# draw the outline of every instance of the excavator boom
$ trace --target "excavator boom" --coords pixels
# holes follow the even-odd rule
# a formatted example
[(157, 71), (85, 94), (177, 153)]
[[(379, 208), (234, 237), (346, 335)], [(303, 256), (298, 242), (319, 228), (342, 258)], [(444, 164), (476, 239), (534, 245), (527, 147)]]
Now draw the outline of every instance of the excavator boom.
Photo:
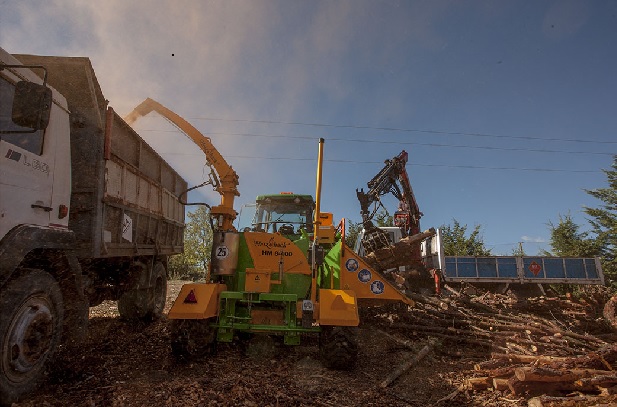
[(158, 113), (176, 126), (190, 138), (205, 154), (207, 165), (214, 169), (219, 182), (215, 182), (214, 188), (221, 196), (221, 204), (211, 208), (211, 214), (213, 218), (217, 220), (219, 230), (236, 230), (233, 226), (233, 222), (237, 215), (233, 207), (235, 197), (240, 195), (237, 187), (239, 183), (239, 178), (236, 172), (226, 161), (216, 148), (212, 144), (210, 138), (206, 137), (187, 121), (177, 114), (151, 98), (147, 98), (123, 119), (131, 126), (138, 119), (148, 114), (153, 111)]
[(374, 213), (369, 213), (369, 206), (374, 203), (380, 201), (380, 197), (388, 193), (392, 193), (399, 201), (399, 207), (394, 217), (395, 225), (401, 227), (405, 235), (414, 235), (420, 232), (420, 226), (419, 222), (422, 215), (420, 211), (411, 186), (409, 180), (405, 166), (408, 158), (408, 154), (404, 149), (400, 154), (392, 159), (386, 160), (383, 169), (367, 183), (369, 190), (365, 193), (362, 189), (356, 191), (361, 207), (361, 213), (365, 229), (371, 229), (372, 225), (371, 221)]

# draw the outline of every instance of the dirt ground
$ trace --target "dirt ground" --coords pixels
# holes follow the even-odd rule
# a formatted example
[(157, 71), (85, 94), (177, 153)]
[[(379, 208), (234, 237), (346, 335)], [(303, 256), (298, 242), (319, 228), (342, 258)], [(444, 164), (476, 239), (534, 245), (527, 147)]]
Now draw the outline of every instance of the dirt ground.
[[(474, 374), (474, 364), (490, 358), (490, 350), (458, 343), (451, 340), (438, 342), (429, 354), (384, 389), (379, 384), (398, 366), (426, 345), (428, 339), (411, 328), (388, 331), (402, 315), (413, 311), (402, 305), (362, 309), (362, 322), (359, 331), (360, 357), (354, 371), (344, 372), (327, 370), (319, 364), (317, 338), (307, 337), (296, 347), (284, 346), (275, 341), (258, 340), (245, 344), (219, 344), (216, 354), (184, 363), (176, 362), (171, 354), (169, 324), (164, 318), (148, 325), (130, 323), (119, 319), (115, 302), (105, 302), (90, 311), (90, 326), (86, 343), (77, 350), (61, 355), (50, 371), (45, 385), (28, 399), (14, 404), (14, 407), (59, 406), (354, 406), (527, 406), (528, 397), (511, 395), (506, 391), (485, 390), (475, 391), (463, 387), (465, 379)], [(168, 310), (183, 282), (171, 281), (168, 287)], [(403, 346), (400, 340), (410, 340), (412, 345)]]

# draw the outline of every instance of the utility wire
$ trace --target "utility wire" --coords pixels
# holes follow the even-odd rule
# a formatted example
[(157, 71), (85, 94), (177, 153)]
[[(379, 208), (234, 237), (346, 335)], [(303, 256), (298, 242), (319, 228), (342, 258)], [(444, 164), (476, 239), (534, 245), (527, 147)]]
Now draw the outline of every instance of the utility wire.
[[(534, 168), (506, 167), (489, 167), (483, 166), (461, 165), (429, 164), (417, 163), (408, 163), (409, 166), (424, 167), (456, 168), (461, 169), (503, 170), (518, 171), (543, 172), (587, 173), (600, 173), (603, 171), (597, 170), (582, 170), (560, 169)], [(316, 161), (316, 158), (272, 157), (248, 156), (230, 155), (226, 155), (227, 158), (252, 159), (271, 160), (275, 160), (279, 161), (283, 160), (296, 161)], [(362, 161), (333, 159), (324, 159), (325, 162), (352, 164), (383, 164), (383, 161)], [(166, 153), (164, 152), (160, 155), (185, 155), (198, 156), (202, 154), (194, 153)]]
[(299, 122), (291, 122), (268, 120), (229, 119), (202, 117), (194, 117), (189, 120), (200, 120), (230, 122), (274, 124), (305, 126), (329, 128), (337, 128), (360, 129), (384, 131), (415, 133), (441, 134), (444, 135), (457, 135), (478, 137), (512, 139), (550, 141), (584, 143), (613, 144), (617, 144), (617, 141), (603, 141), (575, 139), (553, 138), (547, 138), (528, 136), (508, 136), (485, 133), (465, 132), (452, 132), (427, 129), (416, 129), (385, 127), (378, 127), (354, 125), (327, 124), (321, 123)]
[[(332, 141), (358, 143), (393, 144), (402, 145), (411, 145), (427, 147), (448, 148), (476, 149), (498, 151), (527, 152), (547, 153), (574, 154), (605, 155), (611, 156), (615, 153), (605, 152), (581, 151), (555, 150), (547, 149), (514, 148), (485, 146), (476, 146), (438, 143), (426, 143), (402, 141), (380, 140), (353, 139), (341, 138), (327, 138), (327, 141)], [(314, 140), (316, 137), (302, 136), (292, 136), (264, 134), (242, 133), (233, 133), (213, 132), (208, 135), (238, 136), (251, 137), (274, 138), (296, 139), (305, 140)], [(177, 132), (173, 130), (140, 129), (140, 131), (163, 132)]]

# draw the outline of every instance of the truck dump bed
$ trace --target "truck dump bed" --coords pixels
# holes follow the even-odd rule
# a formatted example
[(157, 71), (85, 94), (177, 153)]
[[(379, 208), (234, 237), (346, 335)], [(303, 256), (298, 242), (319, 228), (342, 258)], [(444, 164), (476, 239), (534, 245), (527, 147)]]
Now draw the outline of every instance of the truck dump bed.
[(89, 59), (82, 57), (56, 57), (25, 55), (15, 55), (22, 63), (44, 65), (48, 71), (48, 83), (65, 96), (70, 110), (71, 128), (72, 191), (69, 227), (76, 233), (78, 256), (85, 258), (149, 255), (167, 255), (179, 253), (183, 251), (184, 208), (176, 198), (187, 189), (187, 183), (127, 124), (107, 105)]
[(441, 239), (441, 232), (439, 231), (435, 236), (422, 242), (421, 250), (424, 263), (428, 269), (440, 270), (445, 282), (489, 283), (552, 284), (604, 285), (604, 275), (599, 257), (589, 258), (555, 257), (543, 256), (488, 256), (484, 257), (464, 256), (445, 256)]
[(444, 280), (453, 282), (522, 283), (562, 284), (604, 284), (604, 278), (599, 258), (570, 258), (554, 257), (510, 256), (477, 257), (461, 256), (445, 256)]

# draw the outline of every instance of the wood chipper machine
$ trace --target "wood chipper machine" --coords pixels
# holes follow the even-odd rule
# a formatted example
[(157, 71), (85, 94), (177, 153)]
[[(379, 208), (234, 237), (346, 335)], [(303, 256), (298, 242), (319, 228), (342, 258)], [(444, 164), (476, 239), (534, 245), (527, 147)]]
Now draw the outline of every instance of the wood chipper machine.
[[(221, 204), (212, 208), (213, 236), (210, 267), (204, 282), (189, 283), (183, 286), (168, 314), (172, 329), (172, 352), (183, 359), (210, 353), (217, 342), (231, 342), (246, 334), (263, 334), (281, 336), (285, 345), (297, 345), (304, 334), (314, 334), (320, 337), (320, 355), (325, 366), (337, 369), (350, 369), (355, 363), (358, 352), (354, 329), (359, 325), (358, 301), (362, 299), (398, 301), (413, 305), (412, 301), (352, 251), (344, 242), (344, 220), (335, 227), (331, 214), (320, 211), (322, 157), (324, 140), (320, 139), (315, 200), (309, 195), (286, 193), (257, 196), (255, 214), (251, 227), (238, 232), (232, 225), (236, 214), (233, 208), (233, 197), (237, 195), (238, 176), (211, 144), (210, 140), (177, 115), (148, 98), (130, 114), (133, 119), (154, 110), (170, 120), (199, 145), (206, 155), (207, 163), (213, 168), (212, 183), (221, 196)], [(215, 159), (207, 156), (213, 152)]]

